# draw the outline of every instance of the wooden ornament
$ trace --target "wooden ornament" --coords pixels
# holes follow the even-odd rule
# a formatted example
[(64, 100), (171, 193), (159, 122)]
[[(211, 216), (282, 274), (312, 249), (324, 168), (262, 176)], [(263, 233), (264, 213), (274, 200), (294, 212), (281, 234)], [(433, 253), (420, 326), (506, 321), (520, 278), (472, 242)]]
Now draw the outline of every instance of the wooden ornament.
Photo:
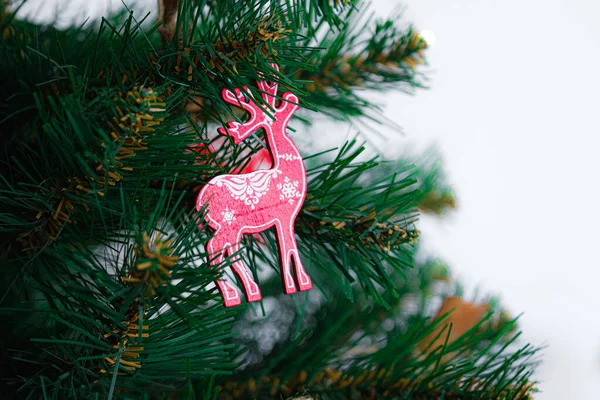
[[(284, 292), (288, 294), (312, 289), (312, 283), (301, 262), (294, 232), (294, 223), (306, 197), (307, 187), (306, 169), (299, 151), (286, 132), (287, 126), (295, 111), (299, 108), (297, 96), (289, 92), (283, 94), (279, 105), (276, 98), (278, 85), (261, 80), (257, 84), (263, 100), (270, 108), (270, 116), (250, 97), (248, 88), (222, 91), (222, 97), (226, 102), (247, 112), (249, 117), (246, 122), (227, 122), (227, 128), (218, 128), (219, 135), (230, 136), (236, 145), (260, 129), (264, 130), (272, 164), (270, 169), (237, 174), (220, 175), (210, 180), (201, 190), (197, 199), (196, 209), (200, 212), (206, 205), (208, 225), (214, 230), (214, 236), (207, 242), (207, 249), (211, 256), (211, 265), (218, 265), (228, 256), (236, 253), (240, 250), (242, 235), (259, 233), (275, 226)], [(233, 261), (232, 268), (242, 285), (247, 301), (252, 302), (262, 300), (261, 292), (251, 273), (238, 255)], [(240, 292), (225, 280), (221, 279), (216, 282), (223, 297), (225, 308), (241, 304)], [(291, 266), (293, 260), (295, 276), (292, 276)]]

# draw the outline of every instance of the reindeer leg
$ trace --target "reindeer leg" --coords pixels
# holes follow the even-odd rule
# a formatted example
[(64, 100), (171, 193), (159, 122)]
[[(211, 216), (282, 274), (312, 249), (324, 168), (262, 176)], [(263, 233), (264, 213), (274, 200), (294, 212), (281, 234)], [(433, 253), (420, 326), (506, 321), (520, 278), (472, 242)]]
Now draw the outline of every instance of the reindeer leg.
[[(218, 288), (222, 295), (225, 307), (233, 307), (241, 304), (241, 299), (240, 294), (237, 289), (233, 287), (222, 277), (216, 281)], [(226, 243), (222, 243), (221, 239), (216, 233), (215, 236), (207, 242), (207, 249), (212, 258), (211, 262), (211, 266), (215, 267), (222, 263), (224, 259), (225, 252), (228, 246)], [(219, 257), (215, 257), (217, 253)]]
[(294, 263), (296, 280), (298, 284), (299, 291), (306, 291), (312, 289), (312, 283), (310, 278), (304, 268), (299, 255), (299, 252), (293, 228), (293, 220), (290, 224), (289, 235), (289, 252)]
[[(250, 271), (247, 267), (243, 262), (239, 254), (235, 256), (235, 258), (232, 267), (235, 272), (242, 283), (245, 295), (248, 302), (260, 301), (262, 298), (259, 286), (257, 284), (254, 280), (252, 275)], [(229, 248), (231, 253), (232, 254), (240, 251), (241, 247), (239, 243), (237, 243)]]
[(296, 293), (296, 289), (293, 277), (292, 277), (290, 269), (290, 254), (292, 244), (290, 240), (290, 235), (289, 230), (284, 227), (282, 223), (278, 221), (276, 225), (277, 239), (279, 249), (281, 273), (285, 294), (291, 294)]

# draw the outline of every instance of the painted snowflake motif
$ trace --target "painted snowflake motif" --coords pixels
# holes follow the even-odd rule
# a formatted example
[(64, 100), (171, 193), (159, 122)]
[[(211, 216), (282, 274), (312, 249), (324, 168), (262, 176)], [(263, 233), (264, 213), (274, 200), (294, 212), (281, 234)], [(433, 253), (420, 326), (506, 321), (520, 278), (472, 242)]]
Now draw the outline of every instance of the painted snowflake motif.
[(223, 221), (231, 225), (232, 221), (236, 220), (235, 214), (235, 210), (229, 210), (227, 206), (226, 209), (226, 210), (221, 212), (221, 213), (223, 217)]
[(282, 185), (281, 183), (277, 184), (277, 188), (280, 192), (280, 200), (287, 200), (291, 204), (295, 203), (293, 199), (301, 196), (299, 189), (298, 191), (299, 181), (291, 181), (288, 176), (284, 178), (284, 182)]
[(280, 159), (287, 161), (292, 161), (299, 160), (303, 159), (300, 156), (294, 155), (287, 153), (283, 154), (281, 154), (277, 155), (277, 158)]

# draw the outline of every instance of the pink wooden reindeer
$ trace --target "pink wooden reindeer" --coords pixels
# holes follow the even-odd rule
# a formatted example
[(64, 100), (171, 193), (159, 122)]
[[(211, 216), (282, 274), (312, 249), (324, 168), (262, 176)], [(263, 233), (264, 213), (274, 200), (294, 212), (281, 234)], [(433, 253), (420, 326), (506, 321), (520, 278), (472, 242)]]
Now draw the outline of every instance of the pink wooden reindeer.
[[(257, 81), (263, 100), (271, 108), (270, 112), (275, 119), (270, 117), (250, 98), (248, 88), (243, 92), (236, 88), (233, 92), (224, 89), (222, 96), (227, 103), (245, 110), (250, 117), (245, 123), (229, 122), (226, 129), (219, 128), (218, 133), (232, 137), (237, 144), (259, 129), (264, 129), (273, 165), (270, 169), (234, 175), (221, 175), (210, 180), (199, 193), (196, 208), (199, 212), (207, 204), (207, 217), (209, 225), (215, 231), (213, 237), (207, 244), (207, 251), (212, 254), (212, 265), (219, 264), (224, 258), (240, 250), (242, 235), (261, 232), (272, 227), (276, 228), (283, 285), (285, 294), (296, 293), (296, 284), (299, 291), (311, 290), (312, 283), (301, 262), (294, 232), (294, 223), (305, 199), (307, 187), (306, 172), (302, 158), (296, 146), (285, 132), (291, 118), (298, 107), (298, 98), (290, 92), (284, 93), (280, 105), (276, 104), (277, 84)], [(241, 282), (248, 303), (262, 299), (260, 290), (248, 269), (238, 255), (231, 266)], [(222, 278), (216, 282), (224, 300), (225, 308), (241, 304), (240, 292)], [(296, 283), (291, 272), (291, 259), (294, 263)]]

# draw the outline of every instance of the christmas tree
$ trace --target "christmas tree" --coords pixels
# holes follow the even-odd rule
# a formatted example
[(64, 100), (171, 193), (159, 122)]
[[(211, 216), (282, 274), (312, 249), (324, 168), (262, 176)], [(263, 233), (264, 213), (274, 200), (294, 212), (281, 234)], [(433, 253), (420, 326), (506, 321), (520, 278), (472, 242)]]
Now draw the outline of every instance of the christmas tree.
[(1, 173), (1, 232), (2, 398), (53, 399), (215, 398), (522, 399), (534, 396), (538, 349), (519, 342), (517, 325), (493, 298), (472, 302), (464, 298), (444, 263), (436, 260), (416, 261), (419, 212), (444, 213), (455, 202), (436, 165), (427, 158), (387, 160), (366, 156), (369, 144), (358, 137), (327, 151), (315, 150), (327, 132), (315, 132), (316, 115), (336, 121), (379, 121), (378, 107), (365, 96), (365, 89), (413, 91), (424, 86), (426, 40), (397, 16), (382, 20), (365, 19), (367, 8), (361, 1), (313, 0), (182, 1), (159, 0), (158, 15), (140, 16), (128, 9), (114, 16), (63, 29), (16, 18), (17, 5), (3, 4), (0, 15), (2, 84), (0, 90)]

